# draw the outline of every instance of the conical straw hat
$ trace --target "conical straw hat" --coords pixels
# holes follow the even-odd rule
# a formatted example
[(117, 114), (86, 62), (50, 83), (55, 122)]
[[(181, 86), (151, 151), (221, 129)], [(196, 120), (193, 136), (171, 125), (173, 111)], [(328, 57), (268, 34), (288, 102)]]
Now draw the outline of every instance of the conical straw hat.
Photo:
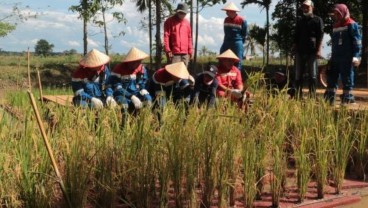
[(221, 9), (227, 11), (232, 11), (239, 12), (240, 11), (237, 7), (233, 2), (228, 3), (230, 4), (225, 5), (225, 7)]
[(182, 62), (179, 62), (171, 64), (165, 66), (165, 70), (172, 75), (179, 78), (184, 79), (188, 79), (189, 77), (189, 73), (184, 63)]
[(229, 49), (227, 50), (221, 54), (216, 57), (218, 59), (224, 58), (231, 59), (236, 59), (234, 60), (239, 61), (239, 58), (235, 55), (231, 49)]
[(121, 62), (130, 62), (135, 61), (142, 60), (148, 57), (148, 56), (149, 55), (144, 52), (134, 47), (132, 48), (131, 48), (124, 60)]
[(110, 61), (110, 57), (99, 51), (95, 49), (93, 49), (85, 55), (79, 62), (79, 64), (85, 67), (93, 68), (96, 67), (101, 66), (109, 62)]

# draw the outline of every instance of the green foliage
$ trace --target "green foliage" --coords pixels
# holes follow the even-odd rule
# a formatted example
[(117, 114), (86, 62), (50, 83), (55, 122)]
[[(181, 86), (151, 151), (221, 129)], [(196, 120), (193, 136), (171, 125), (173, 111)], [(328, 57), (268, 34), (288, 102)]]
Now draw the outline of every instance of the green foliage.
[(16, 26), (14, 25), (8, 24), (10, 23), (0, 22), (0, 37), (3, 37), (10, 33), (11, 31), (15, 30)]
[(41, 39), (38, 41), (37, 42), (35, 47), (35, 51), (36, 55), (48, 56), (49, 55), (53, 52), (53, 49), (54, 45), (49, 43), (47, 40)]
[(276, 22), (273, 26), (276, 31), (276, 32), (272, 34), (271, 39), (276, 43), (282, 54), (289, 55), (291, 54), (291, 49), (294, 41), (294, 37), (296, 21), (295, 17), (296, 13), (295, 9), (294, 0), (285, 0), (281, 2), (280, 2), (276, 5), (275, 10), (272, 15), (272, 19), (277, 21)]

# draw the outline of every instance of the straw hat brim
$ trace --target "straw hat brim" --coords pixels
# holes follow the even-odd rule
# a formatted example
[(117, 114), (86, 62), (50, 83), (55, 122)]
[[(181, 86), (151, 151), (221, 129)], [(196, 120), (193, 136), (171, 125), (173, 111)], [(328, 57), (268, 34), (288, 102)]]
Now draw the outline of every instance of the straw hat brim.
[(230, 3), (223, 8), (222, 9), (222, 10), (227, 11), (232, 11), (239, 12), (240, 11), (236, 6), (234, 3)]
[(134, 47), (131, 49), (130, 50), (127, 55), (122, 62), (124, 63), (125, 62), (130, 62), (143, 60), (148, 57), (150, 57), (146, 53)]
[(171, 64), (165, 66), (165, 70), (172, 75), (179, 78), (184, 79), (188, 79), (190, 74), (189, 73), (184, 63), (183, 62), (180, 62)]
[(91, 68), (92, 68), (104, 65), (110, 61), (110, 57), (103, 53), (95, 49), (93, 49), (82, 58), (79, 62), (80, 65), (84, 67)]
[(232, 59), (236, 61), (240, 61), (240, 59), (229, 49), (227, 50), (221, 54), (216, 57), (218, 59)]

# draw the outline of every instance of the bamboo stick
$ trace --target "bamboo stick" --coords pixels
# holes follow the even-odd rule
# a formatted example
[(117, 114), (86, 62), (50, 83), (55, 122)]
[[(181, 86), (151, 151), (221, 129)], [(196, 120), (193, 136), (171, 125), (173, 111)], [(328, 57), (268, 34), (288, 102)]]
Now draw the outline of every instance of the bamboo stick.
[(32, 89), (31, 83), (30, 68), (30, 55), (29, 48), (28, 46), (27, 55), (27, 67), (28, 81), (29, 90), (31, 91)]
[(43, 105), (44, 104), (43, 97), (42, 85), (41, 81), (40, 74), (39, 70), (37, 68), (38, 83), (40, 96), (41, 104)]
[(64, 184), (55, 159), (53, 155), (53, 151), (50, 144), (49, 143), (44, 127), (39, 113), (34, 97), (31, 91), (27, 91), (29, 95), (31, 102), (39, 127), (41, 133), (46, 147), (50, 158), (52, 163), (53, 168), (57, 176), (59, 184), (61, 188), (65, 198), (67, 201), (69, 207), (72, 208), (71, 202), (67, 194), (66, 189)]

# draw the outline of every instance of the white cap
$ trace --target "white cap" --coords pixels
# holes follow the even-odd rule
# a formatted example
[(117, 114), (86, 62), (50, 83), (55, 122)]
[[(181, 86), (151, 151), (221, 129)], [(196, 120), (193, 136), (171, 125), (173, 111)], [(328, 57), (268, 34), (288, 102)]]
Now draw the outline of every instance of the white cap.
[(314, 3), (310, 0), (305, 0), (303, 3), (303, 5), (305, 5), (309, 6), (314, 7)]

